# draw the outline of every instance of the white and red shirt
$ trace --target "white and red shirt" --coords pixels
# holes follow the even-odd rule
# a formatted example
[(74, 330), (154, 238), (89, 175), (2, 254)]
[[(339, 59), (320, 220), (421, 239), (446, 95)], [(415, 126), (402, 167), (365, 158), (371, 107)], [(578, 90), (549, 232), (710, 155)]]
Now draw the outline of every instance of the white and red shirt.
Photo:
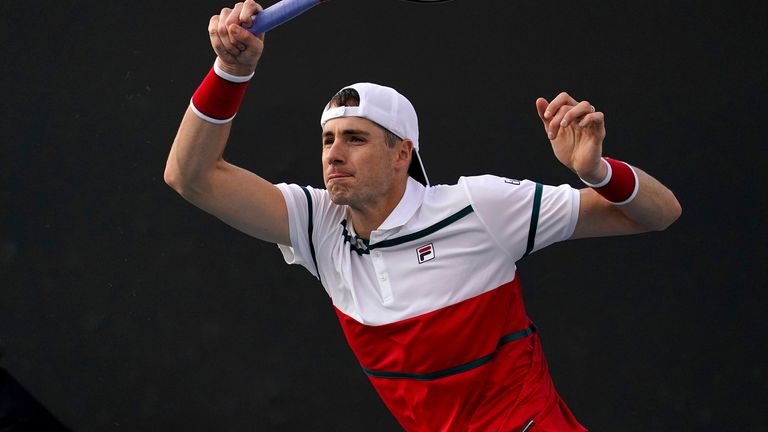
[(304, 266), (319, 279), (332, 300), (346, 338), (376, 390), (403, 427), (409, 431), (517, 431), (533, 419), (533, 431), (584, 431), (558, 396), (551, 381), (535, 328), (525, 312), (516, 273), (516, 262), (527, 254), (572, 236), (578, 216), (579, 192), (567, 185), (557, 187), (487, 175), (460, 178), (458, 184), (425, 187), (409, 177), (404, 197), (368, 241), (358, 237), (347, 217), (347, 208), (332, 203), (326, 190), (283, 184), (278, 185), (287, 202), (292, 247), (279, 245), (287, 262)]

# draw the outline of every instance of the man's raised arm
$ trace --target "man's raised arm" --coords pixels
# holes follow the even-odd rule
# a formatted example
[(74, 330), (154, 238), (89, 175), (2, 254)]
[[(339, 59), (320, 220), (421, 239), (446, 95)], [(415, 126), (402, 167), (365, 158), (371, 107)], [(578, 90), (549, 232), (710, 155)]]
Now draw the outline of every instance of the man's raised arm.
[(672, 192), (665, 186), (648, 174), (623, 162), (602, 157), (602, 144), (606, 134), (603, 113), (598, 111), (587, 101), (577, 101), (566, 93), (561, 93), (550, 102), (542, 98), (537, 100), (536, 107), (557, 159), (579, 176), (590, 188), (581, 189), (579, 216), (572, 238), (594, 237), (632, 234), (665, 229), (681, 215), (681, 206)]
[(187, 200), (239, 230), (257, 238), (270, 242), (290, 245), (287, 208), (282, 194), (274, 185), (253, 173), (224, 161), (222, 157), (231, 129), (231, 123), (249, 80), (253, 75), (264, 46), (264, 34), (257, 37), (242, 28), (241, 24), (250, 25), (252, 16), (262, 8), (252, 0), (234, 5), (234, 9), (225, 8), (210, 20), (208, 29), (212, 46), (217, 55), (215, 66), (195, 93), (182, 121), (170, 152), (164, 174), (164, 180)]

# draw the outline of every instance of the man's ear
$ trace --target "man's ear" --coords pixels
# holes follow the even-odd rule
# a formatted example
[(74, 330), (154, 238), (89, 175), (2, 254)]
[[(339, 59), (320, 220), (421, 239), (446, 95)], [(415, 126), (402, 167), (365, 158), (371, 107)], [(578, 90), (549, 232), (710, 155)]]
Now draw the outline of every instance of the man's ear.
[(407, 170), (411, 160), (411, 156), (413, 152), (413, 142), (408, 139), (404, 139), (399, 142), (396, 147), (397, 151), (397, 164), (403, 163), (405, 169)]

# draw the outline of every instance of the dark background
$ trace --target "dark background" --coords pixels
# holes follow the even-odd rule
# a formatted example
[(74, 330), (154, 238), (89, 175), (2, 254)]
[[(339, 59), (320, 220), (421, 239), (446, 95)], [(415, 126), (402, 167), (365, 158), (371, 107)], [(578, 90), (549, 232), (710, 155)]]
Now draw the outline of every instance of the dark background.
[[(767, 431), (766, 242), (765, 124), (768, 18), (767, 2), (656, 1), (544, 2), (527, 0), (455, 1), (428, 6), (398, 0), (334, 0), (267, 34), (266, 51), (237, 120), (226, 158), (271, 180), (321, 185), (319, 118), (324, 103), (342, 86), (361, 80), (395, 86), (411, 99), (420, 115), (422, 152), (432, 183), (453, 183), (461, 175), (487, 173), (579, 186), (578, 180), (554, 159), (535, 111), (534, 100), (566, 91), (607, 113), (606, 153), (646, 169), (674, 190), (684, 209), (682, 218), (667, 231), (640, 236), (567, 242), (534, 254), (519, 264), (530, 316), (538, 323), (556, 386), (580, 421), (594, 431)], [(285, 265), (276, 247), (243, 235), (185, 202), (162, 182), (165, 159), (187, 101), (214, 60), (206, 32), (208, 18), (228, 2), (177, 1), (85, 2), (0, 2), (2, 108), (0, 115), (0, 341), (6, 352), (0, 364), (63, 423), (78, 431), (130, 430), (398, 431), (398, 426), (365, 378), (344, 340), (325, 292), (307, 271)]]

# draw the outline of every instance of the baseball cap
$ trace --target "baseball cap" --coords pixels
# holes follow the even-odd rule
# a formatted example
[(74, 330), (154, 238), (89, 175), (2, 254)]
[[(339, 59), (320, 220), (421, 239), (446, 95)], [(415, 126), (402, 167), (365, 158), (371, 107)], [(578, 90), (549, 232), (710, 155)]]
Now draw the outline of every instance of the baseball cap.
[(330, 107), (330, 103), (326, 105), (321, 118), (321, 126), (331, 119), (342, 117), (362, 117), (376, 123), (401, 139), (408, 139), (413, 142), (414, 156), (408, 171), (409, 175), (424, 185), (429, 187), (429, 182), (419, 152), (419, 142), (418, 119), (414, 108), (408, 99), (392, 88), (371, 83), (356, 83), (341, 89), (354, 89), (359, 95), (359, 106), (348, 106)]

